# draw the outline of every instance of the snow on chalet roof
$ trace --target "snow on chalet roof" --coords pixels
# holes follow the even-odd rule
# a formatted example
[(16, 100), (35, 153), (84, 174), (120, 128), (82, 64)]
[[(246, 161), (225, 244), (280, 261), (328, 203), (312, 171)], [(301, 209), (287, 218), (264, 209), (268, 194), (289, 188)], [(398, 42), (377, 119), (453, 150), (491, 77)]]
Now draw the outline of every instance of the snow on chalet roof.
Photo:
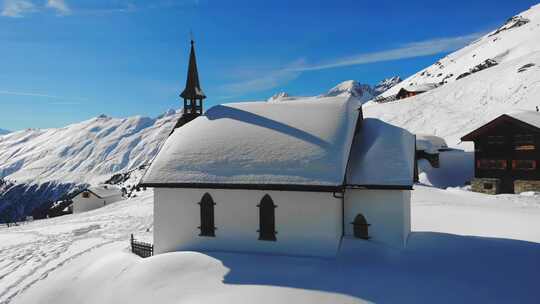
[(403, 89), (409, 92), (426, 92), (434, 89), (437, 88), (438, 85), (435, 83), (422, 83), (424, 84), (419, 84), (407, 86), (404, 86)]
[(275, 103), (260, 102), (236, 103), (216, 106), (208, 110), (206, 114), (174, 131), (142, 179), (142, 185), (158, 187), (219, 187), (279, 189), (287, 187), (325, 187), (329, 190), (344, 186), (382, 186), (412, 187), (413, 181), (414, 155), (414, 136), (402, 129), (375, 119), (363, 119), (359, 132), (355, 135), (359, 104), (356, 99), (349, 97), (322, 97)]
[(327, 98), (307, 98), (303, 100), (285, 101), (279, 103), (253, 102), (225, 104), (212, 107), (203, 115), (173, 132), (143, 178), (142, 183), (148, 185), (195, 184), (261, 184), (319, 186), (341, 186), (343, 182), (357, 118), (359, 105), (355, 99), (348, 97), (331, 97)]
[(346, 183), (351, 186), (365, 186), (412, 187), (414, 175), (415, 143), (415, 139), (414, 135), (403, 129), (373, 118), (367, 118), (363, 120), (360, 134), (354, 138)]
[(532, 111), (520, 111), (516, 112), (508, 113), (507, 115), (516, 119), (524, 122), (535, 127), (540, 128), (540, 112)]
[(122, 194), (121, 189), (120, 189), (116, 187), (107, 185), (108, 186), (102, 185), (98, 186), (92, 187), (85, 189), (93, 193), (101, 198), (111, 197), (112, 196), (120, 195)]

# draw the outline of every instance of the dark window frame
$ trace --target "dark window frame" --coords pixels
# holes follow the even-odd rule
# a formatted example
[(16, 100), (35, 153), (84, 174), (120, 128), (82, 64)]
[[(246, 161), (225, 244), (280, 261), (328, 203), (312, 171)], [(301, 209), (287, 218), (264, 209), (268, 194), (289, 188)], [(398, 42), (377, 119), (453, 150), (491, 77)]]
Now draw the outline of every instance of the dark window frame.
[[(537, 169), (537, 166), (538, 164), (536, 160), (512, 160), (512, 168), (513, 170), (526, 171), (533, 171)], [(530, 164), (530, 166), (525, 166), (518, 164), (521, 163), (523, 164), (526, 163)]]
[(370, 224), (367, 221), (364, 215), (360, 213), (358, 213), (355, 218), (353, 222), (350, 223), (353, 225), (353, 234), (355, 238), (364, 239), (364, 240), (368, 240), (370, 239), (369, 232), (369, 228)]
[(532, 151), (536, 150), (535, 139), (534, 135), (532, 134), (515, 134), (513, 138), (514, 150), (517, 151)]
[(507, 160), (497, 159), (478, 159), (476, 165), (477, 169), (484, 170), (507, 170), (508, 168), (508, 164)]
[(265, 194), (257, 206), (259, 209), (259, 230), (256, 231), (260, 234), (258, 240), (269, 241), (277, 241), (276, 234), (278, 233), (275, 229), (275, 210), (277, 207), (269, 194)]
[(214, 207), (216, 204), (213, 199), (211, 195), (207, 192), (202, 196), (201, 201), (197, 203), (200, 205), (200, 225), (198, 228), (200, 232), (199, 236), (211, 237), (215, 237), (215, 230), (218, 230), (215, 226), (215, 212)]
[(491, 135), (487, 136), (487, 141), (488, 145), (502, 145), (506, 144), (506, 137), (503, 135)]

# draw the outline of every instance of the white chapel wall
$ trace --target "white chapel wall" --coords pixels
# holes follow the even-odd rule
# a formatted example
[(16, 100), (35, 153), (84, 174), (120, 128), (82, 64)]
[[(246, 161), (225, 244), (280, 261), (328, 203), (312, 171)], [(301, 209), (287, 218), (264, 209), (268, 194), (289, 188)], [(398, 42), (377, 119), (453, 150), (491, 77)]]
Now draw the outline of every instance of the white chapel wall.
[(352, 222), (359, 213), (363, 214), (369, 225), (369, 233), (370, 241), (382, 243), (393, 247), (400, 248), (405, 246), (408, 235), (410, 232), (410, 199), (411, 195), (409, 190), (376, 190), (354, 189), (347, 189), (345, 195), (345, 236), (354, 237)]
[[(330, 193), (278, 191), (204, 189), (179, 189), (157, 188), (154, 191), (154, 242), (156, 253), (160, 253), (179, 250), (194, 250), (256, 252), (295, 255), (320, 256), (336, 256), (342, 233), (342, 202)], [(265, 194), (269, 194), (277, 207), (275, 211), (275, 220), (277, 241), (258, 241), (259, 217), (259, 210), (257, 206)], [(210, 193), (216, 204), (214, 212), (216, 230), (215, 237), (200, 237), (200, 207), (198, 203), (206, 192)]]

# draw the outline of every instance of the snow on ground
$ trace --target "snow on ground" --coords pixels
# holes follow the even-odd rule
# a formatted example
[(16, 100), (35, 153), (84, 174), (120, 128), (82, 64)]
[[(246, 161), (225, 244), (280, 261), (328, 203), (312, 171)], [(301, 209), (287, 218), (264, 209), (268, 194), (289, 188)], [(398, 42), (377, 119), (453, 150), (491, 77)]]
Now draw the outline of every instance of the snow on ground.
[(341, 254), (335, 259), (325, 259), (216, 252), (177, 252), (142, 259), (128, 252), (129, 234), (134, 232), (141, 237), (150, 235), (144, 231), (152, 226), (152, 199), (150, 190), (137, 198), (113, 204), (90, 212), (34, 222), (16, 227), (0, 229), (0, 303), (290, 303), (361, 303), (366, 302), (391, 303), (461, 303), (466, 302), (483, 303), (537, 303), (540, 293), (537, 287), (540, 271), (540, 197), (533, 194), (492, 196), (455, 189), (445, 190), (417, 185), (413, 194), (412, 215), (412, 232), (406, 250), (398, 250), (360, 240), (344, 239)]
[[(53, 271), (57, 269), (70, 269), (71, 265), (87, 254), (110, 244), (122, 244), (123, 248), (127, 246), (130, 233), (140, 234), (152, 227), (153, 218), (152, 191), (148, 192), (137, 198), (116, 203), (100, 209), (84, 213), (24, 223), (20, 226), (7, 228), (0, 226), (0, 303), (9, 303), (18, 294), (28, 289), (41, 280), (45, 279)], [(37, 300), (33, 303), (48, 303)]]

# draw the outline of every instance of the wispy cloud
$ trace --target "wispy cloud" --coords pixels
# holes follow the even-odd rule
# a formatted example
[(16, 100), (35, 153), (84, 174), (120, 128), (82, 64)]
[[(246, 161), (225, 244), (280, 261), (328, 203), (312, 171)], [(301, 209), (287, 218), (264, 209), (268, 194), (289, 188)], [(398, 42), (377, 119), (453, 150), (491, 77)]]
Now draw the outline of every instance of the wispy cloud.
[[(290, 69), (281, 69), (277, 70), (273, 70), (267, 71), (264, 75), (246, 80), (233, 83), (222, 86), (221, 89), (227, 92), (231, 97), (235, 97), (244, 93), (262, 91), (280, 86), (299, 77), (301, 73), (301, 71)], [(293, 66), (299, 66), (303, 64), (304, 60), (299, 60), (291, 64)]]
[(46, 7), (50, 8), (54, 10), (60, 15), (68, 15), (72, 13), (71, 9), (66, 3), (64, 0), (47, 0)]
[(475, 33), (461, 36), (434, 39), (416, 42), (408, 43), (393, 49), (386, 50), (368, 53), (363, 53), (333, 60), (328, 62), (324, 62), (300, 67), (295, 67), (289, 68), (289, 70), (302, 71), (311, 71), (350, 66), (372, 63), (395, 60), (412, 58), (438, 54), (458, 49), (462, 47), (483, 35), (483, 33)]
[(166, 0), (157, 0), (153, 1), (141, 0), (110, 1), (100, 0), (78, 3), (70, 5), (67, 0), (0, 0), (0, 16), (18, 18), (25, 17), (31, 13), (42, 12), (49, 10), (55, 11), (57, 16), (62, 16), (80, 14), (86, 14), (105, 15), (115, 13), (128, 13), (153, 9), (193, 8), (200, 6), (200, 0), (182, 0), (178, 1)]
[(80, 104), (81, 102), (86, 100), (87, 99), (79, 98), (73, 98), (53, 95), (37, 93), (29, 92), (25, 92), (5, 90), (0, 90), (0, 95), (24, 96), (44, 98), (55, 100), (60, 100), (57, 102), (51, 102), (49, 103), (53, 105), (68, 104)]
[(401, 45), (395, 48), (374, 52), (358, 54), (317, 63), (308, 64), (303, 60), (293, 62), (287, 66), (279, 69), (272, 70), (260, 76), (247, 80), (229, 84), (222, 87), (226, 92), (239, 95), (246, 93), (261, 91), (274, 88), (296, 79), (303, 73), (313, 71), (338, 68), (379, 62), (397, 60), (433, 55), (456, 50), (481, 37), (484, 33), (473, 33), (468, 35), (432, 39), (428, 40), (413, 42)]
[(20, 18), (26, 15), (37, 11), (36, 6), (32, 2), (24, 0), (4, 0), (1, 10), (0, 15), (5, 17)]

